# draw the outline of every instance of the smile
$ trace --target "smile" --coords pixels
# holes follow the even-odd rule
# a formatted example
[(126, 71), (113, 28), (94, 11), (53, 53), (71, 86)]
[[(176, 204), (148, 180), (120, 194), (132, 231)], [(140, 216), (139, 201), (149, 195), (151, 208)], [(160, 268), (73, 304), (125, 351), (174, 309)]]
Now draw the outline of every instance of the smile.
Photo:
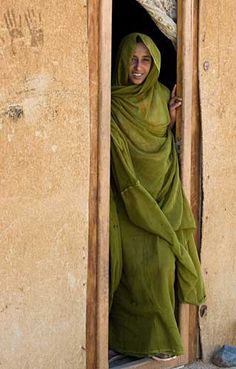
[(134, 73), (132, 74), (135, 78), (139, 78), (142, 77), (142, 74), (140, 73)]

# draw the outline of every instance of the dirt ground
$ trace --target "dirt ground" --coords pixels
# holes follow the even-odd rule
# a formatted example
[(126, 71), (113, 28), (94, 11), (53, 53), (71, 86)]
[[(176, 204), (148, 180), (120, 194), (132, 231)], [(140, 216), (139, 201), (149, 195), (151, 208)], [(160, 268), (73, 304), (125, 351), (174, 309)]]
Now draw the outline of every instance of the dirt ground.
[[(200, 361), (199, 361), (197, 362), (196, 362), (192, 364), (184, 366), (184, 369), (219, 369), (219, 367), (214, 365), (210, 363), (204, 363)], [(235, 365), (234, 367), (231, 367), (231, 369), (236, 369)]]
[[(133, 364), (133, 360), (130, 359), (133, 359), (129, 357), (125, 357), (121, 355), (121, 358), (118, 357), (118, 359), (111, 363), (110, 364), (109, 368), (112, 369), (128, 369), (132, 361)], [(177, 367), (174, 369), (216, 369), (220, 369), (219, 367), (214, 365), (211, 363), (204, 363), (201, 361), (197, 361), (191, 364)], [(229, 369), (236, 369), (236, 366), (232, 367)]]

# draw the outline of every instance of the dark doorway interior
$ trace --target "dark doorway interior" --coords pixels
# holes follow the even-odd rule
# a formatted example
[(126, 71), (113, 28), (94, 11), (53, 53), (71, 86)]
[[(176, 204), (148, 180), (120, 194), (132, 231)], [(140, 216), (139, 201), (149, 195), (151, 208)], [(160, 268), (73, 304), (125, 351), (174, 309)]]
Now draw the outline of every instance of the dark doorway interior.
[(144, 33), (150, 36), (159, 48), (162, 57), (161, 70), (159, 80), (171, 90), (176, 81), (176, 51), (171, 41), (160, 31), (152, 20), (150, 16), (142, 6), (135, 0), (113, 0), (113, 9), (112, 32), (112, 59), (114, 63), (116, 53), (120, 40), (127, 34), (133, 32), (139, 32)]

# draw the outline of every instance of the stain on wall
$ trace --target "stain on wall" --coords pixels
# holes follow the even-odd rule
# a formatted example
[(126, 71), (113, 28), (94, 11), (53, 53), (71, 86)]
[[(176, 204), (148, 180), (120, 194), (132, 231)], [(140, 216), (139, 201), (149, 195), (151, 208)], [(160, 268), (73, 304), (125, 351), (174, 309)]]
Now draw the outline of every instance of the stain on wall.
[(229, 344), (236, 345), (236, 263), (235, 242), (236, 238), (235, 217), (236, 212), (235, 203), (236, 165), (235, 159), (236, 155), (236, 135), (235, 124), (236, 110), (235, 106), (236, 96), (236, 65), (235, 61), (236, 47), (236, 25), (235, 21), (236, 9), (234, 0), (223, 1), (200, 0), (200, 32), (199, 45), (200, 49), (199, 60), (201, 112), (203, 141), (203, 221), (202, 244), (202, 263), (205, 276), (207, 291), (207, 309), (200, 319), (203, 354), (205, 359), (209, 359), (213, 351), (223, 344)]
[(86, 1), (70, 0), (68, 7), (64, 0), (53, 1), (3, 0), (1, 4), (0, 21), (0, 64), (1, 74), (0, 97), (0, 288), (0, 368), (9, 369), (84, 369), (85, 365), (87, 256), (88, 234), (89, 150), (89, 123), (87, 25)]

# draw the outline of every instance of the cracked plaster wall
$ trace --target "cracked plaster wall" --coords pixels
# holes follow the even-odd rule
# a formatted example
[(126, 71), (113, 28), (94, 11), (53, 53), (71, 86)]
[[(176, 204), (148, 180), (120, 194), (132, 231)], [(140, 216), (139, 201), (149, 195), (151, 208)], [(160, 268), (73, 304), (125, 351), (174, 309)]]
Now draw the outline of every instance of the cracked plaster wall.
[(87, 15), (86, 2), (82, 0), (71, 0), (68, 7), (65, 1), (61, 0), (54, 1), (2, 0), (0, 18), (0, 66), (1, 74), (0, 97), (0, 282), (0, 368), (9, 369), (85, 369), (86, 280), (87, 276), (88, 215), (89, 165), (89, 120), (87, 38)]
[(205, 359), (209, 359), (213, 351), (223, 344), (229, 344), (236, 345), (236, 262), (235, 243), (236, 237), (235, 216), (236, 150), (235, 120), (236, 116), (235, 102), (236, 98), (236, 64), (235, 60), (236, 48), (236, 25), (235, 21), (236, 13), (235, 0), (207, 0), (200, 0), (200, 25), (199, 42), (200, 52), (199, 56), (201, 109), (203, 144), (203, 191), (204, 195), (203, 204), (202, 264), (206, 282), (207, 292), (207, 313), (200, 320), (203, 354)]
[[(1, 76), (0, 97), (0, 231), (0, 330), (2, 338), (0, 344), (0, 368), (9, 369), (64, 369), (85, 368), (85, 333), (88, 221), (89, 131), (88, 71), (87, 48), (87, 15), (86, 2), (72, 0), (66, 10), (64, 0), (52, 1), (3, 0), (1, 5), (0, 24), (0, 58)], [(200, 0), (200, 52), (199, 56), (201, 108), (203, 141), (203, 184), (204, 196), (202, 250), (202, 264), (206, 282), (208, 312), (200, 321), (203, 352), (206, 360), (217, 346), (225, 343), (236, 344), (236, 286), (235, 227), (232, 222), (235, 217), (234, 185), (235, 181), (235, 100), (236, 73), (235, 58), (235, 0), (220, 1)]]

